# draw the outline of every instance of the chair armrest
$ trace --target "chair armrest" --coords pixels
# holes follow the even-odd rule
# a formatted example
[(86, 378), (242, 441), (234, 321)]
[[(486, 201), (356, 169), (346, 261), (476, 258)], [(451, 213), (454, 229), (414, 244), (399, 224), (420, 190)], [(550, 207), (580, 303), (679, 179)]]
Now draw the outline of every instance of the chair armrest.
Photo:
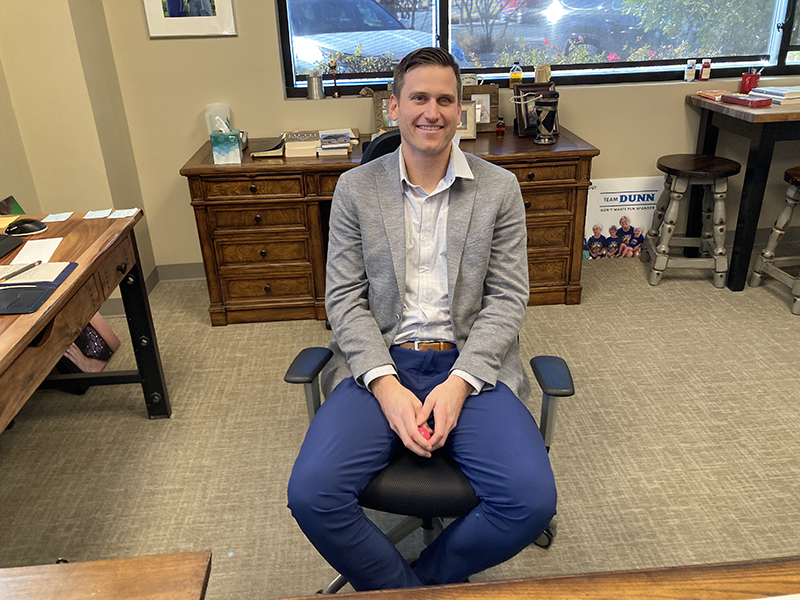
[(566, 363), (562, 358), (553, 356), (538, 356), (531, 359), (530, 364), (537, 381), (543, 393), (549, 396), (564, 397), (574, 395), (575, 391), (573, 382), (569, 368)]
[(299, 384), (303, 384), (312, 383), (319, 374), (322, 369), (332, 356), (332, 351), (327, 348), (318, 347), (304, 348), (295, 358), (289, 367), (283, 380), (288, 383)]

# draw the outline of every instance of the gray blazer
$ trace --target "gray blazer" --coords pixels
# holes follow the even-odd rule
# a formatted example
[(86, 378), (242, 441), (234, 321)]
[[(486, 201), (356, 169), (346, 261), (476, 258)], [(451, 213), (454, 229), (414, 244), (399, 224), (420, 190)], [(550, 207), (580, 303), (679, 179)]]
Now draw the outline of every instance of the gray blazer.
[[(510, 172), (467, 153), (466, 157), (475, 179), (456, 179), (450, 191), (447, 233), (448, 289), (451, 320), (459, 356), (454, 366), (482, 380), (492, 387), (501, 380), (524, 402), (530, 393), (530, 384), (521, 362), (518, 338), (529, 297), (525, 213), (518, 181)], [(326, 287), (326, 312), (334, 333), (329, 346), (334, 354), (321, 376), (323, 394), (327, 395), (344, 379), (353, 375), (360, 384), (362, 376), (373, 367), (394, 363), (389, 352), (400, 323), (405, 291), (405, 264), (404, 203), (398, 151), (342, 174), (336, 187), (331, 208)]]

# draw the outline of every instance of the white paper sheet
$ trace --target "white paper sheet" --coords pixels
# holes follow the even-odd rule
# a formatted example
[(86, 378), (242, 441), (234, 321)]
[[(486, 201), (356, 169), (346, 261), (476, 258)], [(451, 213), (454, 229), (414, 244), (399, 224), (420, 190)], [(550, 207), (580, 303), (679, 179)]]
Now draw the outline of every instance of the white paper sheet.
[(28, 264), (40, 260), (44, 263), (48, 262), (63, 238), (54, 238), (38, 240), (30, 240), (25, 243), (19, 253), (10, 264)]
[(50, 214), (46, 217), (42, 219), (42, 222), (58, 222), (67, 220), (74, 212), (66, 212), (60, 213)]
[(113, 209), (105, 209), (103, 210), (96, 210), (87, 212), (83, 219), (96, 219), (108, 217), (111, 213)]
[(108, 217), (110, 218), (123, 218), (130, 217), (134, 215), (138, 212), (138, 208), (134, 208), (130, 209), (125, 209), (117, 210)]

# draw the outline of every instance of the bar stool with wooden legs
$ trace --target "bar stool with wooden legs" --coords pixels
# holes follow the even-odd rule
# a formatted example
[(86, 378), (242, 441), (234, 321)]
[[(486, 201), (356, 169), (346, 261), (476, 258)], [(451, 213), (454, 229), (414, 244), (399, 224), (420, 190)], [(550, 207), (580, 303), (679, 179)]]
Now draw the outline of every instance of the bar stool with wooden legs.
[[(663, 155), (657, 162), (657, 168), (666, 174), (664, 190), (659, 198), (640, 258), (644, 262), (653, 259), (653, 264), (647, 281), (654, 286), (660, 283), (664, 270), (668, 268), (713, 268), (715, 288), (724, 288), (727, 279), (728, 261), (724, 245), (726, 220), (725, 200), (727, 192), (727, 178), (740, 172), (740, 163), (720, 157), (690, 154)], [(673, 235), (682, 200), (692, 185), (702, 185), (705, 189), (702, 208), (703, 216), (702, 236), (698, 238), (679, 237)], [(699, 247), (701, 256), (693, 258), (668, 254), (671, 247)]]
[(751, 275), (749, 282), (750, 287), (757, 287), (766, 275), (770, 276), (789, 287), (794, 297), (790, 312), (796, 315), (800, 315), (800, 277), (791, 275), (780, 267), (800, 265), (800, 256), (775, 257), (776, 247), (783, 237), (792, 217), (793, 211), (800, 201), (800, 166), (789, 169), (785, 172), (784, 179), (789, 185), (786, 195), (786, 205), (778, 217), (774, 225), (767, 245), (755, 262), (754, 271)]

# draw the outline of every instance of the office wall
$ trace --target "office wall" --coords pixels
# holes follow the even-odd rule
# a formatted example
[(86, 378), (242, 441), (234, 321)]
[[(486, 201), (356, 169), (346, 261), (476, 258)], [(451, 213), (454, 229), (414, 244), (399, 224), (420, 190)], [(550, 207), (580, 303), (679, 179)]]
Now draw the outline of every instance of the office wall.
[(37, 213), (40, 209), (38, 197), (27, 159), (22, 139), (17, 123), (16, 116), (9, 92), (2, 64), (0, 60), (0, 200), (10, 195), (14, 195), (21, 204), (28, 212)]
[[(201, 257), (186, 181), (177, 172), (207, 138), (203, 114), (207, 102), (229, 102), (234, 126), (249, 130), (251, 136), (269, 136), (288, 129), (355, 126), (366, 132), (373, 130), (371, 100), (353, 97), (315, 102), (284, 98), (275, 8), (272, 0), (234, 0), (238, 37), (214, 38), (149, 39), (142, 1), (92, 0), (52, 0), (46, 12), (32, 3), (18, 2), (0, 4), (0, 59), (5, 67), (8, 89), (43, 210), (97, 208), (98, 199), (111, 197), (121, 189), (132, 188), (126, 196), (140, 202), (146, 214), (155, 265), (198, 263)], [(693, 151), (699, 114), (684, 103), (684, 95), (705, 87), (736, 88), (736, 81), (715, 79), (707, 84), (662, 83), (562, 87), (560, 122), (602, 150), (592, 169), (595, 179), (656, 174), (654, 163), (661, 154)], [(782, 171), (800, 161), (799, 143), (778, 145), (761, 227), (769, 227), (782, 202)], [(746, 157), (745, 141), (722, 133), (719, 152), (742, 162)], [(513, 115), (508, 90), (501, 92), (501, 111), (510, 123)], [(768, 80), (764, 83), (800, 84), (800, 77)], [(91, 122), (95, 131), (83, 140), (80, 126)], [(731, 198), (735, 198), (741, 184), (741, 176), (733, 180)], [(4, 114), (3, 88), (0, 84), (0, 117)], [(90, 59), (96, 47), (103, 53), (101, 59)], [(118, 85), (107, 81), (115, 69)], [(90, 44), (93, 30), (99, 38)]]

